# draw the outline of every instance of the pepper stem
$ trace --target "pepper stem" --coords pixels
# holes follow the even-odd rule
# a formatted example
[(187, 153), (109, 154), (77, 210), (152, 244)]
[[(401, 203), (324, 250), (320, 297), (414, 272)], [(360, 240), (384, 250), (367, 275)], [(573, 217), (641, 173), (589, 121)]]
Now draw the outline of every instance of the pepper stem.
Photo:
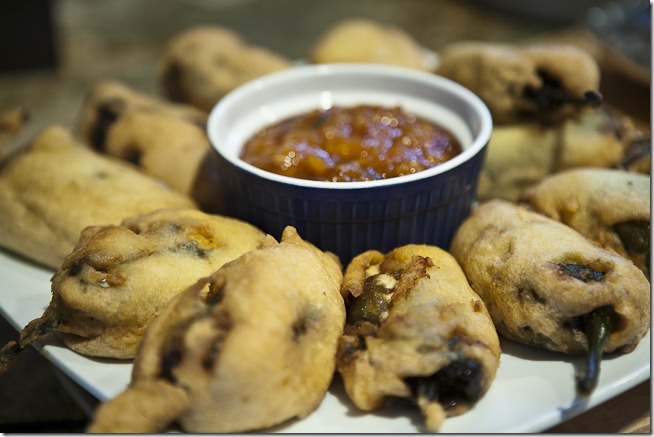
[(617, 320), (617, 316), (612, 306), (608, 305), (597, 308), (588, 315), (585, 325), (585, 329), (588, 343), (588, 351), (586, 372), (577, 378), (577, 386), (582, 395), (589, 395), (596, 387), (599, 379), (600, 365), (602, 359), (604, 346), (610, 335), (613, 331)]
[(11, 366), (19, 354), (24, 348), (15, 341), (11, 341), (0, 350), (0, 375), (4, 374)]
[(52, 330), (53, 322), (51, 318), (51, 311), (48, 309), (41, 318), (31, 321), (20, 333), (18, 341), (11, 341), (0, 349), (0, 376), (6, 372), (13, 364), (23, 350), (28, 346), (45, 335)]

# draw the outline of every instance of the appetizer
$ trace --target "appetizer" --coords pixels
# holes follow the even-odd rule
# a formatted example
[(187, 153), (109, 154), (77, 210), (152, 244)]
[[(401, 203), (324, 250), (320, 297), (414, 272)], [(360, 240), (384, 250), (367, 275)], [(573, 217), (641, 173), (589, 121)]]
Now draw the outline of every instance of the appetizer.
[(311, 52), (311, 61), (316, 63), (353, 62), (389, 64), (427, 71), (433, 71), (436, 63), (428, 55), (426, 50), (411, 36), (402, 29), (398, 27), (363, 18), (350, 18), (338, 22), (329, 28), (314, 45)]
[(11, 342), (0, 354), (0, 369), (8, 368), (17, 354), (30, 344), (50, 333), (55, 333), (71, 350), (89, 356), (123, 359), (133, 358), (147, 325), (178, 294), (201, 278), (208, 276), (224, 264), (257, 247), (265, 240), (266, 235), (255, 227), (232, 218), (210, 215), (194, 209), (168, 209), (128, 218), (119, 225), (91, 226), (84, 229), (76, 246), (51, 280), (52, 301), (42, 316), (29, 323), (21, 332), (19, 342)]
[(183, 193), (173, 190), (162, 182), (143, 173), (133, 166), (117, 159), (97, 154), (77, 141), (69, 130), (61, 126), (55, 125), (45, 129), (22, 149), (11, 154), (0, 166), (0, 246), (54, 270), (58, 269), (78, 241), (81, 230), (90, 225), (117, 224), (127, 217), (150, 212), (158, 209), (179, 207), (194, 208), (197, 204)]
[(259, 430), (308, 415), (320, 404), (333, 378), (337, 343), (345, 320), (345, 308), (339, 291), (342, 277), (341, 266), (335, 256), (322, 252), (300, 238), (294, 228), (286, 227), (280, 243), (271, 238), (260, 248), (249, 252), (189, 288), (177, 297), (148, 328), (135, 360), (131, 384), (125, 391), (98, 408), (88, 428), (88, 432), (157, 432), (174, 423), (186, 432), (223, 433)]
[(29, 118), (29, 113), (23, 106), (14, 106), (0, 111), (0, 160), (5, 159), (8, 154), (11, 153), (13, 143), (18, 136), (23, 130)]
[(584, 108), (600, 106), (602, 99), (599, 93), (600, 69), (592, 56), (580, 49), (569, 45), (539, 44), (521, 46), (489, 42), (461, 41), (446, 46), (442, 49), (440, 63), (436, 72), (461, 84), (477, 94), (488, 105), (496, 125), (527, 122), (555, 124), (575, 116)]
[(207, 112), (228, 92), (240, 85), (263, 75), (289, 68), (293, 65), (291, 60), (266, 48), (248, 43), (240, 34), (224, 27), (207, 25), (194, 27), (183, 32), (173, 38), (166, 48), (159, 66), (159, 80), (166, 96), (173, 101), (191, 104)]
[(216, 157), (205, 131), (207, 114), (191, 105), (176, 104), (152, 97), (132, 89), (120, 82), (106, 80), (96, 83), (89, 92), (80, 113), (77, 127), (82, 140), (97, 151), (121, 158), (138, 166), (146, 173), (162, 180), (173, 188), (190, 196), (207, 212), (217, 212), (215, 191), (217, 183)]
[(622, 158), (618, 164), (618, 168), (630, 171), (651, 175), (651, 163), (652, 159), (651, 152), (651, 133), (634, 129), (631, 136), (625, 138), (626, 147)]
[(650, 317), (650, 291), (648, 279), (633, 263), (612, 251), (602, 249), (573, 229), (557, 221), (518, 205), (501, 200), (491, 200), (478, 206), (455, 234), (450, 250), (461, 266), (474, 290), (481, 296), (500, 334), (510, 339), (527, 345), (568, 354), (588, 354), (587, 371), (579, 377), (578, 389), (582, 395), (593, 391), (598, 381), (600, 361), (604, 352), (632, 352), (649, 329)]
[(583, 167), (595, 167), (612, 168), (620, 166), (638, 130), (630, 123), (630, 119), (607, 109), (587, 110), (577, 118), (568, 120), (557, 126), (548, 126), (538, 123), (526, 123), (495, 126), (488, 146), (487, 156), (480, 175), (478, 197), (483, 200), (494, 198), (518, 201), (526, 189), (536, 184), (547, 175), (568, 169)]
[(501, 354), (498, 336), (484, 303), (469, 285), (461, 269), (450, 254), (434, 246), (408, 245), (396, 249), (385, 255), (376, 251), (365, 252), (354, 258), (345, 271), (342, 290), (347, 310), (347, 322), (338, 349), (338, 371), (342, 377), (345, 389), (355, 406), (365, 411), (380, 410), (391, 398), (405, 398), (414, 402), (420, 409), (424, 417), (424, 426), (429, 432), (438, 430), (446, 417), (462, 414), (470, 409), (487, 391), (495, 377)]
[(562, 222), (604, 247), (610, 248), (636, 264), (649, 277), (651, 217), (650, 208), (650, 176), (643, 174), (614, 169), (580, 168), (551, 175), (527, 191), (523, 198), (537, 212)]

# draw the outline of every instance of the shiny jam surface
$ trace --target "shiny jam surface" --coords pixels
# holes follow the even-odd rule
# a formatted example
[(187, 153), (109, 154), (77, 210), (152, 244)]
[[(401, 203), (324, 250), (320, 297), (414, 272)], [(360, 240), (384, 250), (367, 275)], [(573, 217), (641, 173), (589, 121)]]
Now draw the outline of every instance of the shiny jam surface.
[(334, 107), (324, 110), (316, 110), (300, 116), (294, 117), (263, 129), (248, 140), (241, 153), (241, 159), (259, 168), (282, 175), (304, 179), (339, 182), (377, 180), (407, 175), (433, 167), (450, 159), (461, 152), (462, 148), (456, 137), (446, 129), (434, 123), (405, 112), (398, 107), (390, 108), (366, 105), (351, 107)]

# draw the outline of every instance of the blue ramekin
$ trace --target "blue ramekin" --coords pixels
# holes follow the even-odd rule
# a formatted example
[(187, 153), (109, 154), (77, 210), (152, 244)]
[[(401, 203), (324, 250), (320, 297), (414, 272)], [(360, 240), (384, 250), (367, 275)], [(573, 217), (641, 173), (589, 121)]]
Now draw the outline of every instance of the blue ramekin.
[[(279, 238), (283, 229), (289, 225), (294, 226), (300, 235), (320, 248), (337, 254), (345, 265), (359, 253), (372, 249), (386, 252), (408, 243), (431, 244), (447, 249), (458, 226), (469, 214), (475, 200), (477, 183), (492, 129), (492, 120), (489, 110), (477, 96), (457, 83), (433, 74), (399, 67), (367, 64), (322, 64), (301, 66), (262, 77), (239, 87), (220, 100), (208, 117), (208, 136), (218, 156), (219, 197), (224, 209), (221, 213), (242, 219)], [(352, 106), (358, 104), (396, 106), (448, 128), (458, 137), (464, 149), (461, 154), (438, 166), (409, 175), (375, 181), (351, 182), (321, 182), (281, 176), (255, 167), (238, 158), (242, 144), (263, 127), (311, 110), (333, 106)]]

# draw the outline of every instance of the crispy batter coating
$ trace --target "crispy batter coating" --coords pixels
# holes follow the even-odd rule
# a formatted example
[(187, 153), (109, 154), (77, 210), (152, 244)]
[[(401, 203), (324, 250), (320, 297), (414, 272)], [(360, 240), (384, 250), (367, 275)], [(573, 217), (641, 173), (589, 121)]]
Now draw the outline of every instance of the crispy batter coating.
[(480, 175), (478, 191), (478, 198), (484, 200), (495, 198), (518, 201), (526, 189), (538, 183), (548, 175), (568, 169), (583, 167), (617, 167), (625, 157), (636, 130), (628, 118), (620, 116), (613, 111), (599, 109), (585, 112), (577, 118), (569, 120), (558, 126), (547, 126), (537, 123), (529, 123), (495, 126), (487, 150), (487, 156)]
[(26, 108), (21, 106), (13, 106), (0, 111), (0, 161), (4, 159), (11, 153), (13, 144), (12, 144), (19, 134), (23, 130), (29, 119), (30, 115)]
[(494, 379), (500, 360), (500, 348), (498, 336), (490, 317), (481, 299), (470, 287), (461, 269), (450, 254), (434, 246), (408, 245), (394, 250), (385, 255), (375, 251), (366, 252), (354, 258), (345, 271), (342, 292), (346, 299), (348, 321), (339, 345), (338, 358), (338, 370), (343, 379), (346, 392), (357, 407), (366, 411), (381, 409), (389, 398), (397, 397), (411, 399), (418, 405), (424, 416), (426, 430), (437, 431), (446, 417), (465, 413), (485, 394)]
[(444, 47), (441, 52), (441, 59), (437, 73), (462, 84), (478, 95), (488, 106), (496, 124), (503, 124), (530, 121), (556, 123), (577, 115), (581, 107), (602, 103), (598, 91), (601, 72), (594, 58), (579, 48), (566, 45), (546, 44), (522, 46), (497, 43), (470, 41), (459, 41)]
[(650, 317), (650, 296), (649, 283), (643, 273), (631, 262), (613, 252), (602, 249), (568, 226), (518, 205), (500, 200), (492, 200), (479, 205), (457, 231), (450, 249), (463, 269), (472, 287), (483, 299), (500, 334), (521, 343), (550, 350), (573, 354), (588, 352), (588, 340), (583, 326), (588, 315), (595, 310), (605, 306), (612, 307), (620, 320), (603, 347), (605, 352), (631, 352), (649, 329)]
[(49, 331), (55, 331), (69, 348), (84, 355), (125, 359), (133, 358), (147, 326), (174, 297), (199, 279), (208, 276), (226, 263), (257, 247), (265, 241), (266, 234), (253, 226), (235, 219), (207, 214), (195, 209), (164, 209), (149, 214), (127, 218), (119, 225), (93, 226), (85, 228), (75, 248), (65, 259), (61, 268), (52, 278), (52, 301), (42, 317), (31, 322), (21, 333), (21, 347)]
[[(163, 422), (176, 423), (185, 431), (206, 433), (251, 431), (266, 428), (296, 417), (301, 418), (313, 411), (322, 400), (331, 382), (335, 367), (336, 346), (345, 320), (345, 307), (339, 291), (342, 278), (341, 267), (336, 257), (322, 252), (299, 237), (293, 227), (285, 230), (280, 244), (270, 237), (264, 245), (227, 264), (208, 278), (200, 281), (181, 294), (149, 327), (136, 358), (130, 387), (123, 393), (99, 407), (89, 427), (89, 432), (151, 432), (164, 430)], [(142, 398), (150, 401), (150, 408), (123, 420), (123, 412), (135, 409), (143, 401), (138, 390), (147, 392)], [(165, 387), (158, 397), (147, 393), (152, 386), (155, 391), (157, 386)], [(166, 407), (172, 414), (164, 421), (158, 411)]]
[(538, 212), (566, 224), (604, 247), (610, 248), (633, 262), (649, 276), (651, 204), (650, 177), (643, 174), (613, 169), (585, 168), (566, 171), (549, 176), (536, 186), (526, 191), (523, 199), (527, 202)]
[(622, 158), (619, 163), (618, 168), (630, 171), (651, 175), (651, 164), (652, 160), (651, 149), (651, 133), (646, 131), (641, 131), (637, 130), (631, 131), (636, 134), (625, 139), (624, 143), (627, 145)]
[(66, 256), (72, 251), (84, 227), (94, 225), (117, 224), (127, 217), (150, 212), (158, 209), (179, 207), (192, 208), (197, 205), (187, 196), (146, 175), (131, 165), (116, 159), (97, 154), (77, 141), (68, 129), (56, 125), (44, 129), (26, 148), (12, 155), (0, 168), (0, 246), (53, 269), (58, 269)]
[(231, 90), (244, 83), (266, 74), (292, 67), (291, 60), (266, 48), (251, 44), (244, 40), (242, 36), (230, 29), (224, 27), (207, 25), (194, 27), (175, 36), (169, 43), (161, 60), (159, 68), (159, 80), (166, 96), (174, 101), (188, 103), (209, 112), (219, 99)]
[(196, 201), (203, 210), (210, 212), (218, 212), (215, 195), (217, 184), (216, 157), (205, 132), (207, 113), (190, 105), (176, 104), (144, 94), (120, 82), (104, 80), (94, 85), (89, 92), (79, 115), (78, 130), (82, 139), (95, 149), (133, 163), (149, 174), (164, 181), (175, 189), (187, 194)]
[(358, 18), (349, 18), (336, 23), (327, 30), (314, 45), (311, 54), (311, 60), (317, 63), (353, 62), (391, 64), (420, 70), (431, 71), (435, 70), (435, 62), (426, 54), (426, 50), (411, 36), (403, 30), (395, 26), (381, 23), (370, 19)]
[(152, 380), (137, 384), (132, 384), (128, 389), (112, 400), (101, 405), (96, 413), (95, 422), (90, 423), (87, 432), (108, 434), (109, 433), (123, 433), (136, 434), (151, 433), (165, 429), (170, 422), (171, 418), (177, 417), (188, 408), (189, 400), (187, 393), (182, 387), (172, 384), (164, 380)]

